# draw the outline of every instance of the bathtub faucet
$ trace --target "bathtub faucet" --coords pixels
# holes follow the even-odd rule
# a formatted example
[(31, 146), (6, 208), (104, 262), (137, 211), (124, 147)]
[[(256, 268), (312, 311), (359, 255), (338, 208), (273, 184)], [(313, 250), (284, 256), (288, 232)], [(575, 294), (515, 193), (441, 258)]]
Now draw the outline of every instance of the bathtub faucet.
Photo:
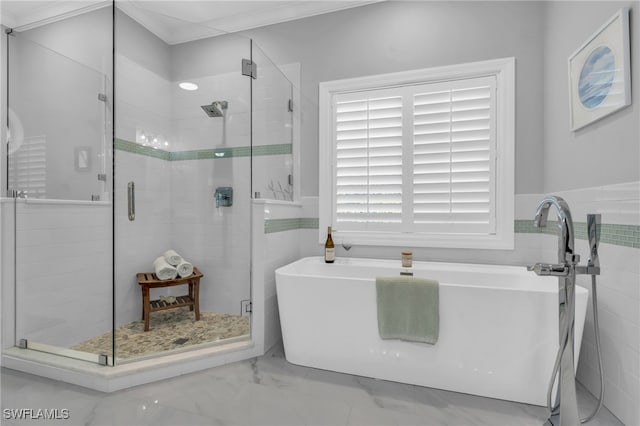
[[(539, 263), (527, 268), (539, 275), (558, 276), (559, 296), (558, 314), (559, 318), (559, 348), (556, 358), (554, 369), (550, 382), (547, 395), (547, 402), (550, 413), (546, 424), (565, 426), (580, 426), (580, 421), (577, 405), (574, 366), (574, 335), (575, 313), (575, 284), (576, 266), (580, 258), (574, 251), (574, 232), (572, 219), (569, 207), (565, 200), (557, 196), (549, 196), (540, 203), (536, 211), (534, 222), (535, 227), (546, 227), (549, 210), (552, 205), (556, 208), (559, 227), (558, 240), (558, 264), (545, 264)], [(551, 402), (551, 396), (556, 377), (560, 377), (554, 403)]]
[[(539, 275), (557, 276), (559, 288), (559, 346), (547, 392), (547, 403), (550, 414), (545, 425), (578, 426), (594, 417), (600, 408), (604, 397), (604, 379), (599, 342), (597, 313), (595, 276), (600, 274), (598, 248), (601, 218), (599, 214), (587, 214), (587, 234), (589, 242), (590, 255), (586, 266), (577, 265), (581, 257), (574, 252), (574, 232), (572, 219), (569, 207), (565, 200), (557, 196), (550, 196), (542, 200), (536, 211), (534, 226), (545, 227), (551, 205), (556, 207), (559, 227), (558, 240), (558, 264), (546, 264), (538, 263), (527, 268)], [(585, 419), (581, 419), (578, 412), (575, 385), (574, 349), (575, 301), (575, 282), (577, 274), (592, 275), (592, 292), (594, 323), (601, 384), (600, 396), (595, 411)], [(553, 389), (557, 378), (558, 382), (555, 403), (551, 402)]]
[(578, 266), (580, 255), (574, 253), (574, 234), (572, 218), (569, 207), (565, 200), (556, 196), (550, 196), (542, 201), (537, 210), (534, 221), (534, 227), (545, 227), (547, 222), (549, 208), (554, 205), (558, 213), (560, 231), (558, 243), (558, 264), (537, 263), (531, 266), (527, 266), (527, 269), (541, 276), (550, 276), (567, 277), (571, 273), (589, 275), (600, 275), (598, 248), (600, 234), (601, 214), (587, 214), (587, 231), (590, 249), (590, 256), (586, 266)]
[(558, 244), (558, 259), (560, 263), (568, 262), (576, 265), (579, 261), (579, 255), (574, 254), (574, 232), (572, 219), (569, 207), (565, 200), (560, 197), (555, 196), (551, 196), (544, 199), (537, 208), (534, 221), (534, 226), (539, 227), (546, 227), (549, 210), (552, 205), (556, 207), (560, 230)]
[(549, 210), (552, 205), (556, 207), (560, 230), (558, 244), (558, 264), (548, 264), (538, 263), (532, 266), (526, 267), (530, 271), (534, 271), (537, 275), (567, 277), (572, 271), (580, 260), (580, 256), (574, 253), (574, 234), (572, 218), (569, 207), (565, 200), (560, 197), (554, 196), (550, 196), (541, 202), (536, 211), (534, 222), (534, 227), (546, 227)]

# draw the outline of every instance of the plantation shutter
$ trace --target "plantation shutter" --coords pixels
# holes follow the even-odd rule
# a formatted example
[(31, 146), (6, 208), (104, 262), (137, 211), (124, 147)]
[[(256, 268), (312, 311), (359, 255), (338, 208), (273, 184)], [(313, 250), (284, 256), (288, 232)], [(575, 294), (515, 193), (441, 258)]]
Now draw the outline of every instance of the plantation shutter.
[(398, 229), (402, 221), (402, 157), (403, 153), (402, 114), (402, 96), (389, 96), (394, 92), (386, 89), (363, 92), (337, 95), (334, 100), (335, 128), (335, 156), (334, 160), (335, 194), (334, 223), (344, 229), (379, 229), (383, 230)]
[(335, 94), (333, 98), (334, 144), (333, 172), (334, 184), (333, 225), (340, 231), (391, 231), (454, 234), (495, 233), (496, 89), (495, 77), (475, 77), (455, 80)]
[(413, 221), (419, 230), (449, 233), (490, 233), (495, 232), (495, 87), (495, 77), (483, 77), (420, 86), (413, 97)]
[(46, 198), (46, 162), (47, 158), (46, 147), (46, 137), (42, 136), (35, 136), (37, 137), (24, 138), (18, 148), (13, 148), (13, 140), (9, 145), (8, 168), (8, 185), (10, 189), (25, 191), (29, 198)]

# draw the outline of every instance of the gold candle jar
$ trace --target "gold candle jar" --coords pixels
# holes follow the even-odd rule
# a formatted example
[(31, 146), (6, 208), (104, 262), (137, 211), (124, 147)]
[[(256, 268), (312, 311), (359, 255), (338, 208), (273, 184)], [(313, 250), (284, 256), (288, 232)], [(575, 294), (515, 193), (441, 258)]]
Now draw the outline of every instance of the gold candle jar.
[(401, 259), (402, 263), (402, 267), (407, 268), (411, 268), (412, 266), (412, 251), (408, 250), (402, 251), (402, 255)]

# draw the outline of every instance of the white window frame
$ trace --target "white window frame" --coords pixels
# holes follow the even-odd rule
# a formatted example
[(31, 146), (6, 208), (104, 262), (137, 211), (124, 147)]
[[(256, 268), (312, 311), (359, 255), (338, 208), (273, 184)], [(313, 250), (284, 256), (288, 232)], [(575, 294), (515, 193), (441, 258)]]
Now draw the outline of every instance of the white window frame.
[(327, 226), (332, 226), (334, 203), (334, 162), (335, 154), (333, 113), (332, 108), (334, 95), (350, 92), (446, 81), (487, 76), (494, 76), (496, 80), (496, 98), (497, 124), (496, 129), (495, 232), (487, 234), (474, 234), (434, 232), (343, 231), (334, 226), (333, 241), (359, 245), (490, 249), (514, 249), (514, 214), (515, 112), (515, 57), (497, 59), (394, 73), (323, 82), (319, 86), (319, 243), (325, 243)]

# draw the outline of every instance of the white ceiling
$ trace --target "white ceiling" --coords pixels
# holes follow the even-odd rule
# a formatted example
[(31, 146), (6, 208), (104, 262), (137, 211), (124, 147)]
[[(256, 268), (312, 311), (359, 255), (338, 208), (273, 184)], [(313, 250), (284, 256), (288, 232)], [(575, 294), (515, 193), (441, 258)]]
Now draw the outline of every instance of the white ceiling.
[[(174, 44), (227, 33), (234, 32), (364, 5), (385, 0), (283, 0), (279, 1), (263, 0), (116, 0), (117, 6), (138, 22), (169, 44)], [(26, 29), (80, 13), (109, 5), (111, 1), (95, 0), (0, 0), (0, 18), (3, 25), (13, 28)]]

